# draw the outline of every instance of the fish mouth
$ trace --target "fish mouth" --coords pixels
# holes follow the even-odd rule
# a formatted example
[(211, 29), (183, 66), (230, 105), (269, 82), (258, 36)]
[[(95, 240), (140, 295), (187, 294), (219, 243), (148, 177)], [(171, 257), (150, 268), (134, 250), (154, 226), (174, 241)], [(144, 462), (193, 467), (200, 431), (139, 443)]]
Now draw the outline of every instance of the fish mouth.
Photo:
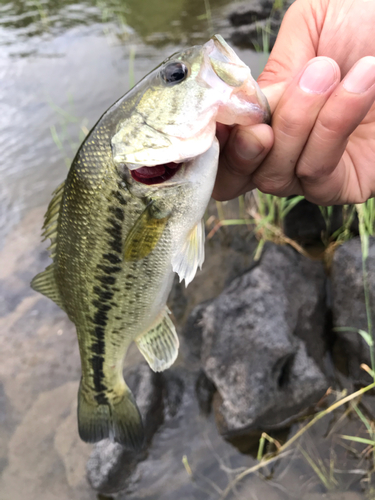
[(183, 163), (168, 162), (168, 163), (151, 166), (144, 166), (134, 170), (130, 170), (131, 175), (134, 180), (140, 183), (148, 185), (160, 184), (172, 178), (176, 174), (183, 164)]

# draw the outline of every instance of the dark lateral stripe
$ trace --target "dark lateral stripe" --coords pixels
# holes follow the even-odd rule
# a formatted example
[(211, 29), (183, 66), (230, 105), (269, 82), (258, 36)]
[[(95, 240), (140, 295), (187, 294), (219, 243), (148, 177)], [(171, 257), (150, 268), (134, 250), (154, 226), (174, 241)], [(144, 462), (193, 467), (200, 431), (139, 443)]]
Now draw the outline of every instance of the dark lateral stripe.
[(96, 300), (96, 299), (92, 301), (92, 304), (98, 309), (105, 312), (109, 311), (112, 307), (111, 305), (107, 305), (105, 300), (104, 303), (99, 300)]
[(111, 248), (113, 251), (118, 253), (121, 254), (122, 250), (122, 243), (120, 240), (114, 239), (109, 241), (109, 246), (110, 244)]
[(105, 228), (107, 232), (111, 231), (115, 231), (120, 234), (117, 235), (119, 235), (121, 234), (121, 230), (122, 228), (121, 224), (112, 217), (108, 217), (110, 218), (107, 218), (108, 223), (113, 227), (109, 228)]
[(108, 399), (105, 393), (101, 393), (101, 392), (94, 396), (95, 398), (95, 399), (99, 405), (105, 405), (109, 403)]
[(126, 205), (127, 203), (126, 201), (120, 192), (121, 191), (112, 191), (112, 195), (116, 198), (121, 205)]
[(116, 278), (112, 276), (102, 276), (96, 275), (95, 278), (99, 281), (104, 284), (112, 285), (115, 284), (116, 280)]
[(111, 274), (119, 272), (123, 269), (122, 268), (118, 266), (107, 266), (102, 264), (98, 264), (97, 267), (97, 268), (101, 270), (105, 273), (107, 274)]
[(112, 253), (106, 253), (108, 254), (103, 254), (103, 258), (108, 261), (112, 264), (117, 264), (121, 263), (121, 258), (120, 258), (116, 255)]
[[(90, 319), (94, 327), (91, 334), (91, 348), (92, 356), (90, 359), (93, 372), (93, 381), (94, 389), (96, 393), (95, 398), (98, 404), (108, 404), (107, 391), (103, 370), (106, 350), (105, 331), (108, 320), (108, 313), (115, 304), (111, 302), (113, 298), (115, 290), (119, 290), (113, 286), (116, 282), (115, 275), (123, 269), (120, 265), (122, 261), (122, 237), (123, 223), (125, 216), (123, 208), (114, 205), (107, 208), (111, 215), (107, 219), (108, 225), (104, 229), (109, 236), (107, 243), (109, 247), (106, 252), (102, 255), (103, 261), (97, 265), (98, 272), (95, 276), (97, 283), (93, 288), (93, 292), (95, 296), (92, 302), (96, 309), (95, 313)], [(121, 205), (126, 205), (126, 201), (119, 191), (113, 191), (112, 193)], [(119, 190), (123, 186), (119, 184)], [(105, 265), (105, 260), (109, 263)]]
[(104, 290), (104, 289), (98, 286), (94, 286), (93, 290), (96, 295), (98, 296), (100, 301), (102, 302), (109, 301), (113, 298), (114, 294), (114, 292), (108, 290)]
[(103, 341), (97, 341), (92, 344), (91, 349), (92, 353), (101, 356), (103, 356), (105, 351), (105, 345)]
[(109, 210), (118, 220), (122, 222), (124, 219), (124, 212), (122, 208), (118, 207), (109, 206)]
[(94, 374), (93, 375), (94, 388), (96, 392), (101, 392), (106, 390), (107, 388), (103, 382), (104, 380), (104, 374), (103, 370), (104, 362), (104, 356), (94, 354), (91, 359), (91, 362)]
[(95, 313), (94, 319), (94, 323), (101, 326), (105, 327), (107, 323), (108, 317), (106, 312), (100, 309)]

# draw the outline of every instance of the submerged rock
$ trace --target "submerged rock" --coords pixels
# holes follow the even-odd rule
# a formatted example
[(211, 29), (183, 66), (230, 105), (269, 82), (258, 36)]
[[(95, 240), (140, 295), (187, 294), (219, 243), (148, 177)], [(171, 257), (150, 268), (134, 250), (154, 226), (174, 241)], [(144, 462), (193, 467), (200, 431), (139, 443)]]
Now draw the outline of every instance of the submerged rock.
[[(338, 327), (368, 331), (368, 324), (366, 308), (362, 267), (362, 255), (360, 238), (355, 238), (343, 244), (336, 252), (333, 259), (331, 275), (332, 283), (332, 302), (333, 326)], [(368, 377), (360, 367), (361, 363), (371, 364), (369, 347), (362, 337), (355, 331), (337, 332), (336, 351), (340, 351), (343, 371), (358, 383), (369, 381)], [(371, 313), (374, 321), (375, 299), (375, 238), (370, 238), (369, 252), (366, 264), (367, 274), (367, 281), (369, 288), (369, 297)]]
[(269, 245), (257, 267), (236, 280), (216, 299), (205, 308), (200, 325), (202, 332), (202, 350), (201, 355), (204, 372), (217, 388), (219, 394), (214, 403), (217, 420), (221, 433), (229, 437), (255, 430), (265, 430), (283, 427), (300, 411), (317, 402), (328, 387), (328, 382), (323, 372), (325, 311), (325, 275), (322, 263), (312, 261), (298, 254), (292, 248)]
[(273, 0), (257, 0), (257, 1), (241, 3), (237, 5), (233, 11), (229, 15), (229, 20), (233, 26), (241, 26), (247, 24), (253, 23), (255, 21), (267, 18), (270, 16), (273, 8), (274, 2)]
[[(271, 50), (275, 42), (281, 23), (286, 11), (295, 0), (288, 0), (278, 3), (272, 0), (254, 0), (251, 2), (246, 2), (235, 4), (234, 8), (228, 13), (228, 18), (233, 28), (227, 30), (226, 36), (230, 39), (232, 43), (240, 47), (258, 50)], [(265, 40), (267, 40), (267, 46), (265, 46)]]

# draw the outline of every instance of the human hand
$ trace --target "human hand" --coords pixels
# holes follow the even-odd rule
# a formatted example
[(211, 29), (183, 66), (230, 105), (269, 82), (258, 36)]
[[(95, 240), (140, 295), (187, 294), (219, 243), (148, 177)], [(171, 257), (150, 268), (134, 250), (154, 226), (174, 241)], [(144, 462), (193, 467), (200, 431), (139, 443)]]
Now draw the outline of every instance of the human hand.
[(218, 125), (217, 135), (222, 147), (218, 174), (213, 194), (216, 200), (230, 199), (256, 187), (265, 192), (280, 196), (301, 194), (314, 203), (324, 205), (362, 202), (375, 195), (375, 45), (373, 33), (375, 26), (375, 0), (296, 0), (285, 16), (276, 43), (265, 68), (258, 81), (270, 104), (272, 114), (272, 128), (264, 124), (247, 127), (238, 126), (231, 130), (226, 126)]

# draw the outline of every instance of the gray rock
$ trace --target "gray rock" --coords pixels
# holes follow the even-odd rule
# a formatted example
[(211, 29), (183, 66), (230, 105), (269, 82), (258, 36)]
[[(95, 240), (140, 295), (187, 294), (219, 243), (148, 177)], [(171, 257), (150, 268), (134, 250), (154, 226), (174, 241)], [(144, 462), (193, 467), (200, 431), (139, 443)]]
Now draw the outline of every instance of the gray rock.
[[(332, 282), (332, 299), (333, 327), (347, 327), (368, 331), (368, 328), (363, 281), (361, 243), (359, 237), (345, 243), (336, 251), (333, 259), (331, 276)], [(367, 375), (360, 368), (361, 363), (371, 364), (369, 347), (357, 332), (337, 332), (336, 349), (343, 355), (342, 363), (344, 369), (356, 382), (361, 383), (368, 380)], [(373, 320), (375, 319), (374, 313), (375, 307), (375, 238), (370, 238), (370, 247), (366, 265), (367, 267), (371, 309)]]
[[(255, 0), (255, 1), (236, 4), (228, 16), (232, 28), (226, 31), (226, 35), (232, 43), (240, 47), (253, 49), (262, 51), (265, 50), (271, 50), (275, 42), (281, 23), (286, 11), (295, 0), (287, 0), (283, 2), (278, 6), (271, 0)], [(267, 48), (264, 44), (264, 35), (266, 35), (267, 41)]]
[[(267, 19), (263, 19), (252, 24), (236, 27), (229, 34), (230, 42), (238, 47), (245, 49), (249, 49), (262, 52), (266, 50), (269, 51), (273, 49), (281, 23), (279, 20)], [(267, 41), (268, 47), (264, 47), (264, 33), (267, 33)]]
[(264, 252), (260, 265), (236, 280), (215, 300), (204, 311), (202, 320), (203, 328), (202, 363), (207, 377), (215, 384), (221, 399), (215, 406), (217, 420), (221, 433), (230, 437), (257, 429), (261, 430), (283, 427), (300, 411), (318, 401), (328, 387), (328, 382), (322, 371), (324, 351), (325, 301), (325, 273), (322, 263), (312, 261), (298, 254), (292, 248), (269, 245)]
[(253, 23), (258, 20), (264, 19), (270, 16), (274, 4), (274, 0), (258, 0), (260, 1), (247, 2), (237, 5), (233, 11), (229, 15), (229, 20), (233, 26), (240, 26)]

